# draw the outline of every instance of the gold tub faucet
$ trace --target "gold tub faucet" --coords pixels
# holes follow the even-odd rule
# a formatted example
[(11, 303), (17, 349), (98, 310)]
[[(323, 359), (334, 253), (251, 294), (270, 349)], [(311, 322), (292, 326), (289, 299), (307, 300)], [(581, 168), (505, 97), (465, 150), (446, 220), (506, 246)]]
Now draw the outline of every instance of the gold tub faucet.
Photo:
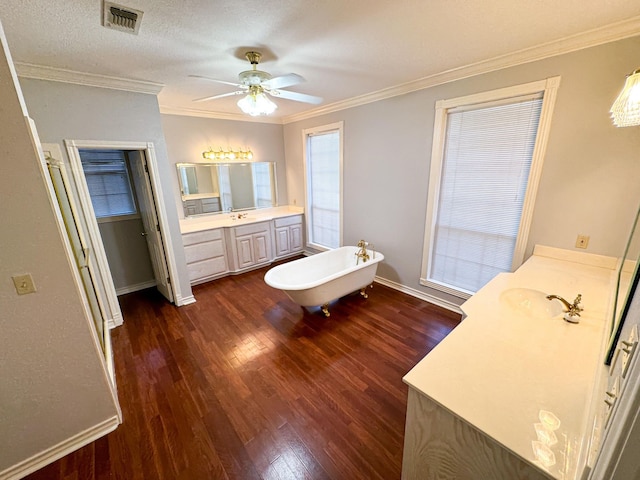
[(364, 263), (365, 262), (370, 258), (366, 248), (368, 244), (368, 243), (363, 240), (360, 240), (357, 245), (360, 249), (356, 254), (357, 260), (356, 264), (358, 264), (359, 260), (362, 259)]

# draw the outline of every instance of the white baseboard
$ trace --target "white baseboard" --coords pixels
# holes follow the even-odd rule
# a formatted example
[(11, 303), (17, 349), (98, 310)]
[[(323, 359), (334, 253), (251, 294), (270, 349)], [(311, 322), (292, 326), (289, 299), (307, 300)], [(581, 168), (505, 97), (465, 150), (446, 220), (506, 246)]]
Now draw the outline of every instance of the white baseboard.
[(457, 304), (438, 298), (434, 296), (390, 280), (377, 276), (375, 278), (375, 282), (379, 283), (393, 289), (420, 299), (451, 311), (462, 315), (463, 312)]
[(114, 416), (84, 431), (79, 433), (60, 443), (25, 460), (0, 472), (0, 480), (16, 480), (22, 478), (80, 448), (115, 430), (120, 423), (118, 417)]
[(176, 296), (175, 306), (183, 306), (191, 304), (196, 303), (196, 300), (194, 295), (190, 295), (186, 297), (180, 297)]
[(107, 321), (108, 327), (110, 329), (120, 326), (123, 324), (123, 318), (120, 312), (119, 312)]
[(117, 289), (116, 292), (117, 296), (118, 296), (156, 286), (157, 284), (156, 279), (149, 281), (123, 287)]

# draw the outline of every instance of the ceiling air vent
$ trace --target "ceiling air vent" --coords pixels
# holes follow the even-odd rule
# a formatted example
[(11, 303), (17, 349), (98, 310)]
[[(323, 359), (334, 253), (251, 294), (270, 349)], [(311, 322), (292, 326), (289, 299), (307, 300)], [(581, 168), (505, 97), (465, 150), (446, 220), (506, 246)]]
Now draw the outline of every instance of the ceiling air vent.
[(129, 33), (136, 34), (138, 33), (143, 12), (131, 8), (105, 1), (103, 4), (103, 8), (102, 25), (106, 27)]

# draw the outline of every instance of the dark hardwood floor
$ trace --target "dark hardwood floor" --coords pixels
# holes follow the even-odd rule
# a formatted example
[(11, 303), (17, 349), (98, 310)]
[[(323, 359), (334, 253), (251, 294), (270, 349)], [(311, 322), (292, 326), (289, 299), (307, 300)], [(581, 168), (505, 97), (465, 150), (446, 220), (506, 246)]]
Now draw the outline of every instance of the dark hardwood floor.
[(125, 323), (112, 332), (119, 395), (124, 421), (115, 432), (26, 477), (31, 480), (144, 479), (395, 479), (400, 478), (407, 389), (401, 378), (459, 323), (459, 316), (376, 283), (366, 300), (356, 293), (330, 304), (331, 316), (327, 319), (318, 310), (306, 311), (263, 283), (266, 268), (193, 287), (197, 303), (176, 309), (151, 289), (120, 297)]

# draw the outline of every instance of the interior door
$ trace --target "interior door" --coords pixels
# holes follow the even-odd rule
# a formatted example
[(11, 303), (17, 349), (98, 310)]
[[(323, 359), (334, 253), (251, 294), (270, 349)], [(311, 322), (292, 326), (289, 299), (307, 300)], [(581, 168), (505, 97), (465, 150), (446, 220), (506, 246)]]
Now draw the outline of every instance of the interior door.
[(105, 320), (106, 316), (96, 293), (96, 266), (91, 260), (90, 250), (80, 231), (72, 209), (67, 186), (62, 171), (63, 165), (52, 165), (49, 161), (47, 165), (68, 236), (83, 285), (87, 300), (92, 314), (92, 318), (98, 335), (103, 352), (106, 356), (108, 348), (106, 344), (109, 338)]
[(152, 266), (157, 283), (157, 288), (160, 293), (171, 302), (174, 300), (162, 238), (155, 202), (148, 174), (146, 159), (143, 151), (129, 152), (130, 164), (141, 217), (144, 229), (141, 233), (146, 239), (150, 255)]

